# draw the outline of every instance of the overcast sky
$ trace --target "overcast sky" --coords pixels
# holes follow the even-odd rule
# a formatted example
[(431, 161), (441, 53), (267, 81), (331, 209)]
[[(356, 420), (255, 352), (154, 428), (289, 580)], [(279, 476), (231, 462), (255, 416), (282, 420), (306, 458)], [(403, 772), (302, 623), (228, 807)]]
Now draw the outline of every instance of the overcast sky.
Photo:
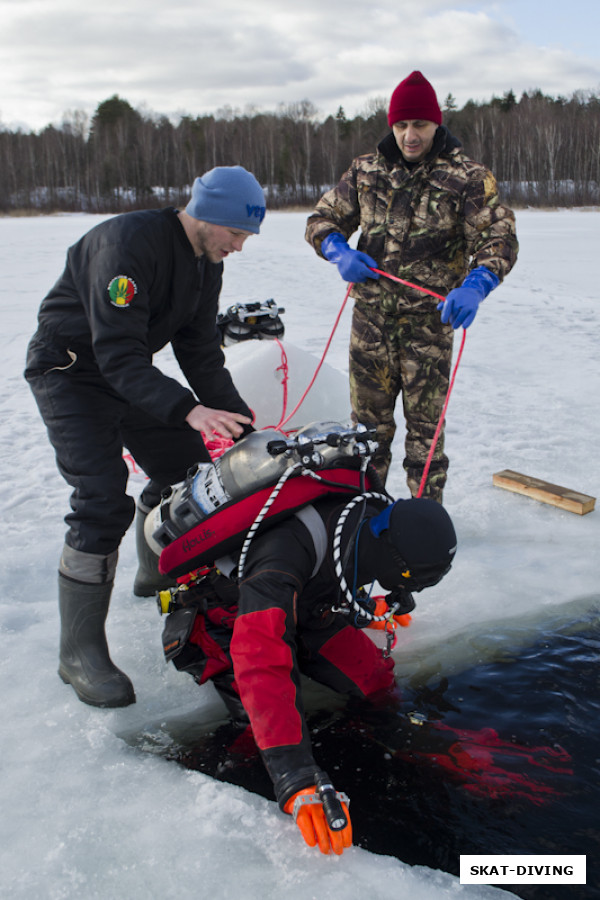
[(563, 4), (532, 0), (475, 0), (455, 3), (444, 0), (243, 0), (99, 0), (96, 6), (93, 0), (0, 0), (0, 126), (39, 130), (49, 123), (60, 124), (65, 113), (81, 109), (91, 116), (99, 103), (116, 93), (136, 108), (173, 117), (179, 114), (202, 115), (223, 109), (275, 111), (281, 105), (309, 99), (322, 119), (343, 106), (348, 117), (365, 111), (370, 100), (383, 98), (386, 102), (397, 83), (414, 69), (420, 69), (435, 86), (440, 103), (452, 92), (460, 108), (468, 99), (487, 100), (513, 89), (518, 98), (523, 91), (537, 88), (552, 96), (568, 96), (577, 90), (600, 92), (600, 3), (589, 0), (570, 0)]

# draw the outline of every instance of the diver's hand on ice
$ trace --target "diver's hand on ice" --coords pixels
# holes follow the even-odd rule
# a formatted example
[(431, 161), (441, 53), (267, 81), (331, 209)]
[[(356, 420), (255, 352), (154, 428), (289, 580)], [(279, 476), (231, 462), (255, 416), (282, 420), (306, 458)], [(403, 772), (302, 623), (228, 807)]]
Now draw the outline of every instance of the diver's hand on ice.
[(323, 772), (324, 778), (320, 779), (318, 784), (303, 789), (294, 794), (285, 804), (284, 811), (294, 816), (295, 821), (306, 843), (313, 848), (317, 843), (322, 854), (328, 854), (332, 851), (340, 856), (346, 848), (352, 846), (352, 828), (348, 809), (349, 801), (345, 795), (337, 793)]

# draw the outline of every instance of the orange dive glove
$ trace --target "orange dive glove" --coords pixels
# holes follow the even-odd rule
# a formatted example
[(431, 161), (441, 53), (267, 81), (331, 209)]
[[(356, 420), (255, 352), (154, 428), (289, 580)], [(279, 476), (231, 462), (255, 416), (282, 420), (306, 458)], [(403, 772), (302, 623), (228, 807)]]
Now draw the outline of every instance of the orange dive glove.
[[(394, 631), (398, 625), (402, 627), (409, 627), (412, 619), (410, 613), (396, 614), (388, 620), (372, 621), (366, 627), (378, 630)], [(377, 616), (384, 616), (390, 608), (384, 597), (378, 596), (373, 598), (375, 604), (372, 613)]]
[(292, 814), (306, 843), (313, 848), (318, 843), (320, 851), (324, 854), (328, 854), (332, 851), (340, 856), (344, 849), (352, 846), (352, 828), (348, 808), (350, 800), (344, 793), (336, 792), (326, 776), (317, 784), (299, 791), (290, 798), (285, 805), (284, 812)]

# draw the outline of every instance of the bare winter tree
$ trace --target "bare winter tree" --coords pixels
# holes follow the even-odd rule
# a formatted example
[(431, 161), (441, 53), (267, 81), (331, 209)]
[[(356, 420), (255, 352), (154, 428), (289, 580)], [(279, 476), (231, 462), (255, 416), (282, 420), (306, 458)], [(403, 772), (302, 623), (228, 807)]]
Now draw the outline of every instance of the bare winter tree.
[[(135, 109), (117, 94), (99, 104), (90, 122), (82, 112), (67, 112), (60, 126), (48, 126), (39, 133), (14, 132), (0, 126), (0, 212), (8, 213), (19, 208), (112, 211), (185, 202), (195, 176), (215, 166), (240, 164), (251, 170), (267, 189), (270, 207), (300, 204), (308, 206), (339, 178), (356, 155), (371, 151), (388, 131), (386, 98), (371, 99), (361, 114), (348, 118), (342, 107), (320, 122), (316, 107), (308, 100), (282, 105), (274, 112), (265, 112), (249, 105), (244, 111), (225, 106), (214, 114), (194, 118), (184, 114), (177, 122), (146, 110)], [(444, 101), (444, 121), (472, 156), (490, 167), (500, 183), (505, 199), (514, 204), (600, 204), (600, 97), (592, 92), (579, 92), (568, 98), (551, 98), (538, 91), (524, 93), (518, 101), (512, 89), (486, 103), (467, 102), (459, 111), (451, 94)]]

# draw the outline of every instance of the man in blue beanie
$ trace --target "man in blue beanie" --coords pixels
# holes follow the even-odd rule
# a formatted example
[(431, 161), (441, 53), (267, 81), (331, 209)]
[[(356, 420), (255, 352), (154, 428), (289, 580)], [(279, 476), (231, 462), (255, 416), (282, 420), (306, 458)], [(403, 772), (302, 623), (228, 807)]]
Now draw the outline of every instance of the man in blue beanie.
[(212, 263), (220, 263), (233, 250), (241, 250), (243, 243), (250, 234), (258, 234), (265, 214), (265, 203), (263, 191), (253, 175), (240, 166), (215, 168), (195, 180), (192, 191), (192, 196), (184, 212), (180, 212), (179, 216), (189, 240), (198, 256), (207, 256)]
[[(202, 435), (216, 432), (234, 440), (251, 430), (251, 411), (238, 393), (227, 370), (216, 324), (224, 260), (231, 252), (239, 252), (248, 236), (258, 233), (265, 214), (265, 197), (256, 177), (240, 166), (215, 168), (195, 180), (190, 201), (184, 212), (173, 208), (129, 212), (95, 226), (68, 250), (65, 270), (40, 305), (37, 330), (29, 343), (25, 373), (54, 447), (58, 470), (73, 489), (58, 577), (61, 625), (59, 675), (86, 704), (115, 708), (136, 702), (131, 680), (111, 661), (104, 630), (115, 574), (119, 545), (134, 516), (136, 503), (127, 493), (128, 468), (122, 456), (124, 447), (149, 478), (138, 502), (137, 532), (143, 536), (143, 519), (157, 503), (164, 487), (182, 480), (191, 464), (210, 459)], [(137, 596), (150, 596), (165, 583), (144, 540), (138, 540), (139, 568), (133, 590)], [(189, 388), (153, 366), (153, 355), (169, 342)]]

